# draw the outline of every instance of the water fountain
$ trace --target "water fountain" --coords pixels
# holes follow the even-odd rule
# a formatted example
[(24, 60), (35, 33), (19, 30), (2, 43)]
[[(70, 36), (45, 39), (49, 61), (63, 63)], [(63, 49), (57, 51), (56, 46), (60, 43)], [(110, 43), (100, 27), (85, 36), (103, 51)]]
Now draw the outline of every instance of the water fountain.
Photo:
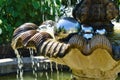
[[(112, 31), (112, 27), (113, 27), (112, 23), (110, 21), (115, 18), (118, 14), (118, 11), (112, 1), (106, 0), (97, 0), (99, 1), (93, 0), (83, 0), (78, 4), (77, 4), (73, 11), (73, 15), (76, 20), (81, 23), (81, 25), (80, 30), (70, 33), (64, 32), (56, 35), (57, 32), (56, 27), (56, 22), (49, 20), (48, 20), (44, 22), (39, 26), (36, 25), (32, 23), (26, 23), (22, 25), (15, 30), (13, 35), (12, 46), (18, 58), (18, 63), (19, 69), (20, 74), (22, 74), (22, 61), (18, 52), (17, 49), (22, 48), (26, 48), (30, 50), (32, 62), (32, 66), (35, 66), (34, 65), (33, 56), (33, 50), (38, 53), (39, 57), (41, 55), (46, 57), (50, 59), (50, 60), (59, 64), (63, 64), (69, 66), (72, 71), (73, 75), (75, 78), (75, 80), (115, 80), (117, 76), (120, 71), (120, 60), (115, 58), (115, 52), (111, 49), (114, 49), (111, 43), (111, 42), (105, 35)], [(37, 69), (33, 67), (33, 71), (34, 73)], [(62, 33), (66, 33), (65, 35)], [(52, 67), (51, 70), (52, 72)]]

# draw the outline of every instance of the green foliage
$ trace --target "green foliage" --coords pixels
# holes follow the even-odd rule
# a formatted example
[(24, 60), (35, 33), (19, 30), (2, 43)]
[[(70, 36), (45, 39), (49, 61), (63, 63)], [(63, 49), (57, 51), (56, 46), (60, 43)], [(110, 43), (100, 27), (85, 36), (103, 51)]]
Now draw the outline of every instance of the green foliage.
[[(114, 0), (115, 3), (116, 3), (116, 6), (119, 8), (120, 11), (120, 0)], [(117, 21), (119, 21), (120, 18), (120, 15), (118, 16)], [(120, 14), (120, 13), (119, 14)]]
[(2, 30), (2, 34), (0, 36), (0, 44), (7, 43), (11, 42), (13, 32), (16, 28), (22, 24), (27, 22), (31, 22), (36, 24), (39, 25), (44, 21), (49, 19), (51, 20), (55, 20), (55, 16), (60, 16), (60, 12), (61, 0), (0, 0), (0, 18), (2, 21), (2, 25), (1, 23), (0, 27)]
[[(0, 28), (2, 29), (2, 34), (0, 34), (0, 44), (5, 44), (11, 42), (13, 32), (16, 28), (22, 24), (27, 22), (31, 22), (36, 24), (38, 25), (42, 23), (44, 21), (49, 19), (51, 20), (55, 20), (55, 16), (61, 16), (60, 12), (60, 8), (61, 4), (68, 6), (68, 4), (75, 5), (77, 0), (0, 0), (0, 20), (2, 20), (2, 24), (0, 24)], [(116, 2), (117, 6), (120, 6), (120, 0), (113, 0)], [(64, 31), (64, 29), (61, 30)]]

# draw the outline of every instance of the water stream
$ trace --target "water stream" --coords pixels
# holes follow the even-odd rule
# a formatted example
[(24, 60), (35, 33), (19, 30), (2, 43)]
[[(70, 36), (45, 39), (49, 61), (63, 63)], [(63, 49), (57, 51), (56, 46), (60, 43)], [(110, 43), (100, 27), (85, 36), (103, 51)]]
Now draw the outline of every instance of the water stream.
[[(66, 77), (63, 75), (67, 75), (64, 73), (63, 66), (61, 66), (60, 69), (58, 68), (59, 64), (51, 62), (47, 61), (49, 60), (44, 60), (44, 58), (41, 58), (41, 60), (38, 60), (33, 57), (35, 57), (34, 54), (34, 49), (30, 48), (29, 49), (31, 61), (32, 73), (32, 75), (34, 79), (32, 80), (41, 80), (39, 79), (43, 80), (44, 79), (42, 79), (44, 75), (46, 79), (45, 80), (69, 80), (64, 78)], [(20, 55), (20, 50), (19, 52), (16, 48), (15, 51), (18, 61), (17, 59), (18, 65), (18, 67), (16, 76), (17, 80), (25, 80), (24, 77), (23, 71), (24, 73), (23, 69), (24, 65), (22, 64), (24, 63), (21, 56)], [(42, 70), (44, 71), (39, 71), (38, 67), (39, 68)], [(69, 79), (71, 76), (70, 74)], [(56, 75), (56, 76), (53, 75), (57, 74)], [(55, 72), (54, 70), (55, 68)], [(49, 70), (51, 71), (48, 71)]]
[(31, 48), (29, 48), (30, 56), (32, 64), (33, 75), (35, 76), (35, 80), (37, 80), (37, 67), (35, 63), (34, 58), (33, 49)]
[(16, 48), (15, 50), (14, 50), (18, 60), (17, 59), (18, 65), (17, 74), (16, 77), (17, 75), (17, 80), (23, 80), (23, 62), (21, 57), (20, 54)]

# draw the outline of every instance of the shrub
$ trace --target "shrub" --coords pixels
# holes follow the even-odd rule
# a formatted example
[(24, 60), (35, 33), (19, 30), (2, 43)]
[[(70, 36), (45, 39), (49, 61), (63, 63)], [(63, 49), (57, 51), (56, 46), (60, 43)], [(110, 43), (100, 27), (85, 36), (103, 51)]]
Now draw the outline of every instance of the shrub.
[(0, 0), (0, 18), (2, 21), (2, 25), (1, 23), (0, 27), (2, 30), (2, 34), (0, 36), (0, 44), (5, 44), (11, 42), (13, 32), (16, 28), (17, 27), (24, 23), (29, 22), (35, 23), (35, 24), (39, 25), (45, 20), (49, 20), (47, 19), (54, 20), (55, 20), (55, 16), (60, 16), (60, 12), (61, 0), (19, 0), (21, 1), (17, 0)]

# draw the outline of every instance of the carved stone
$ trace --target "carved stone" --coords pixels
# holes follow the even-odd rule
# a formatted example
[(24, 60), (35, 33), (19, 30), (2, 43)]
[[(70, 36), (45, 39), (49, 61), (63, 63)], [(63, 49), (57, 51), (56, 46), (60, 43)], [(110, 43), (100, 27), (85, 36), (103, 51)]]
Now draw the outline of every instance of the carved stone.
[(95, 50), (94, 50), (92, 54), (88, 56), (83, 55), (79, 50), (80, 49), (74, 48), (76, 49), (71, 49), (69, 53), (65, 56), (62, 58), (51, 58), (51, 60), (57, 63), (66, 65), (70, 67), (74, 76), (76, 79), (77, 80), (115, 80), (117, 78), (118, 74), (120, 71), (120, 61), (118, 61), (114, 60), (108, 52), (109, 51), (107, 51), (104, 49), (99, 48)]
[(93, 27), (97, 27), (98, 28), (104, 26), (105, 28), (105, 26), (109, 27), (110, 25), (110, 21), (118, 16), (118, 12), (119, 12), (117, 7), (115, 5), (111, 0), (83, 0), (78, 4), (77, 4), (73, 11), (73, 14), (74, 18), (75, 18), (81, 23), (93, 26)]

